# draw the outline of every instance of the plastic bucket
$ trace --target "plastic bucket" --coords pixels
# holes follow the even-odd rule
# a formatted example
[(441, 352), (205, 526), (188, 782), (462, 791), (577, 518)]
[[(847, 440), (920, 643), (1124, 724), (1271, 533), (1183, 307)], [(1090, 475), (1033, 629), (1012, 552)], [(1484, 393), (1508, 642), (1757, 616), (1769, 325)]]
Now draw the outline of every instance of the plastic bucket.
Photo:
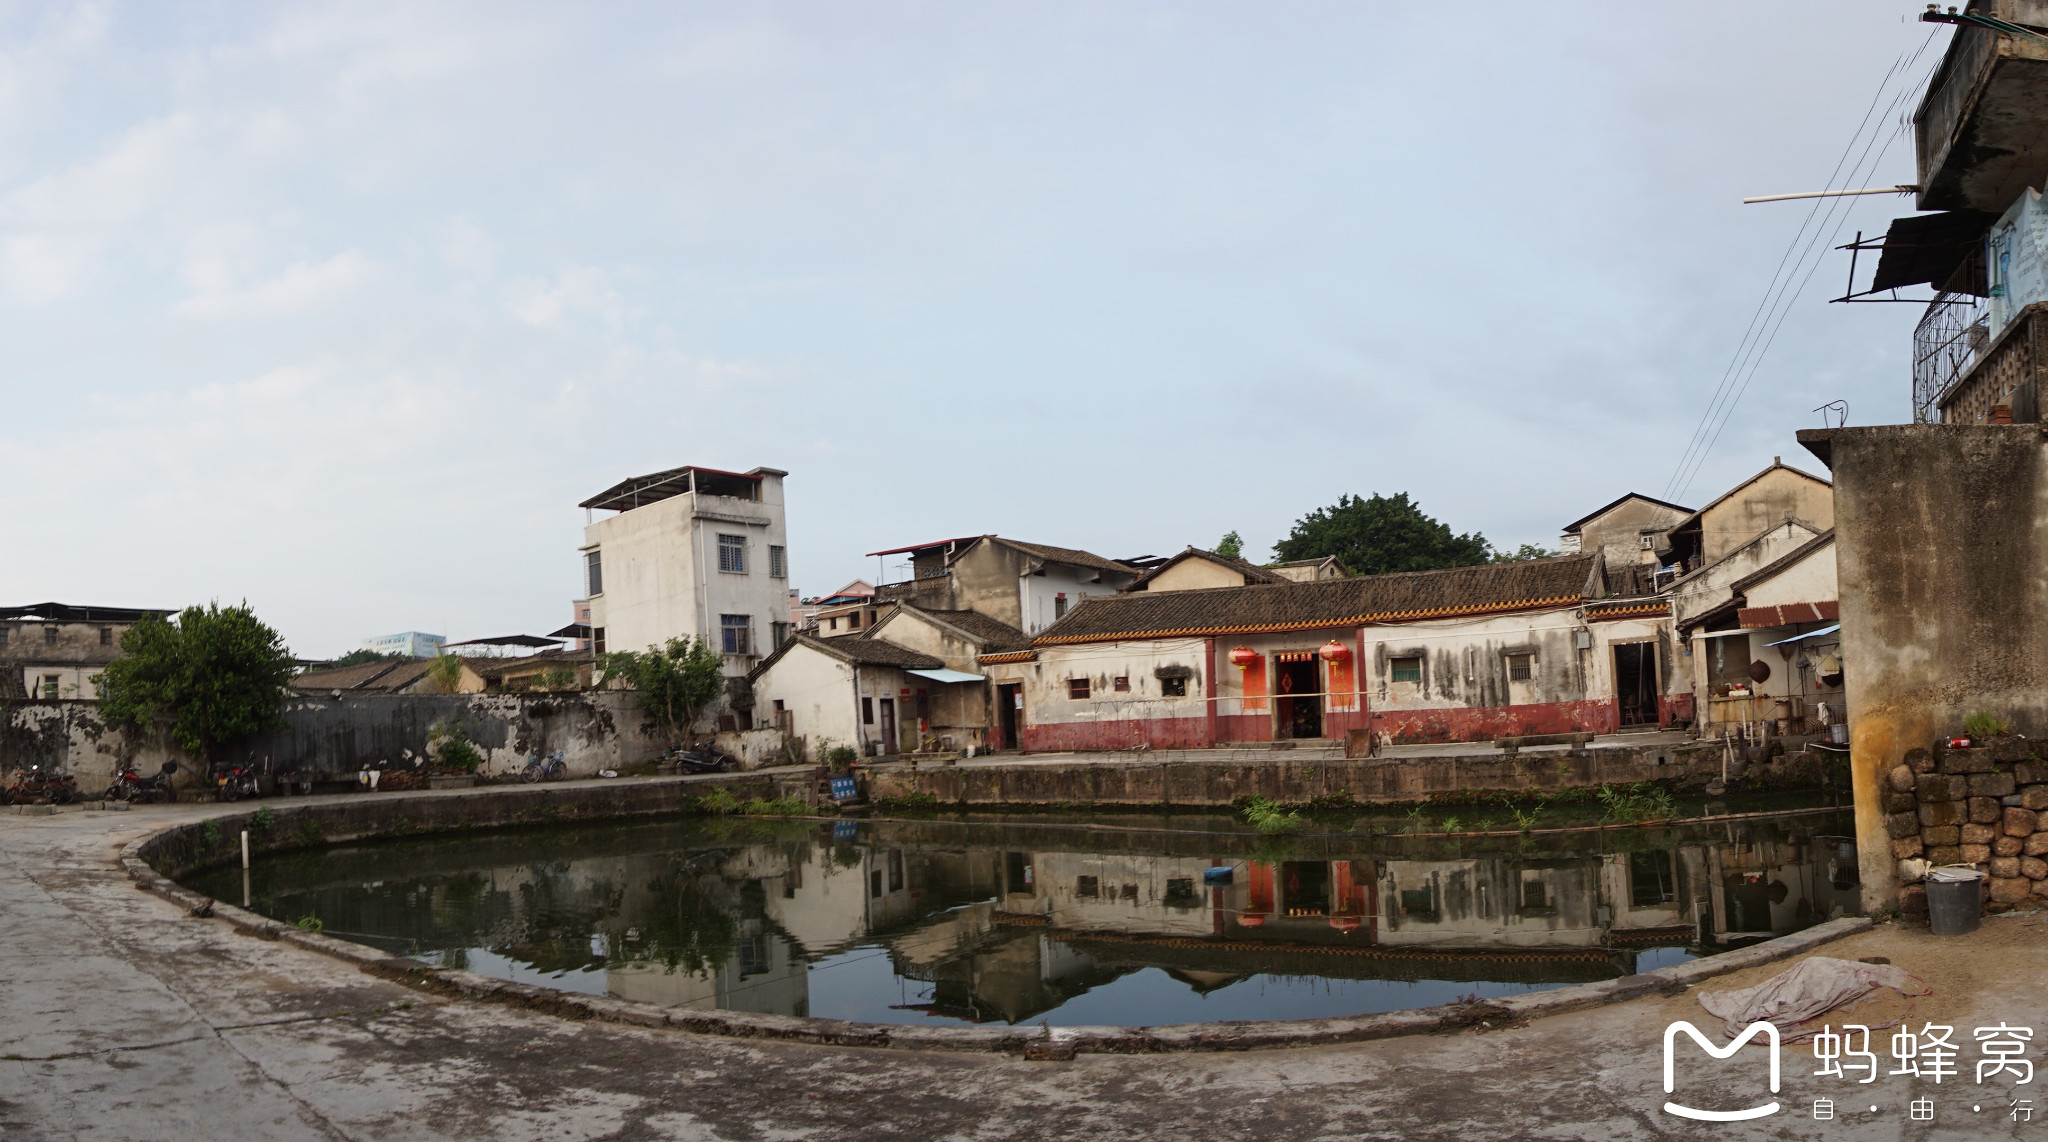
[(1974, 870), (1944, 868), (1931, 873), (1925, 882), (1930, 928), (1933, 934), (1943, 936), (1963, 935), (1975, 931), (1979, 925), (1982, 907), (1981, 875)]
[(1828, 727), (1831, 743), (1845, 745), (1849, 743), (1849, 735), (1847, 723), (1836, 723)]

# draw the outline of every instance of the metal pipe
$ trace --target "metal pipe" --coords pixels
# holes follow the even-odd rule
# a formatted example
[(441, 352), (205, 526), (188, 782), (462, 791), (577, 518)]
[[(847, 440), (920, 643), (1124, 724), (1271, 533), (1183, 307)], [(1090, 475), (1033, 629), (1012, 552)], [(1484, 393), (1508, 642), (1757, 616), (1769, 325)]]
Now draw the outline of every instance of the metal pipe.
[(1900, 184), (1895, 186), (1793, 193), (1750, 197), (1741, 200), (1746, 204), (1831, 197), (1882, 194), (1910, 194), (1919, 192), (1921, 188), (1916, 185)]

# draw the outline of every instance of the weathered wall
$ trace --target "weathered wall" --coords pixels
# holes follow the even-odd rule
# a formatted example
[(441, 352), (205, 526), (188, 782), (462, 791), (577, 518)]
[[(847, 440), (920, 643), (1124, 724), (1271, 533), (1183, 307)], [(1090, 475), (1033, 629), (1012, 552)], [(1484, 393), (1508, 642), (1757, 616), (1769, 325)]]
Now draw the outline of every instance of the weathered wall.
[(820, 751), (846, 744), (865, 754), (868, 727), (861, 726), (858, 700), (854, 689), (853, 666), (800, 643), (791, 647), (754, 680), (755, 717), (770, 720), (778, 701), (788, 713), (791, 733), (808, 739)]
[(2021, 733), (2037, 737), (2048, 733), (2048, 488), (2042, 477), (2048, 442), (2036, 425), (1900, 425), (1801, 431), (1798, 438), (1833, 468), (1845, 686), (1851, 736), (1860, 860), (1866, 909), (1892, 904), (1898, 884), (1887, 841), (1882, 779), (1908, 752), (1961, 729), (1967, 714), (1983, 708), (2011, 717)]
[(1677, 580), (1670, 588), (1675, 622), (1680, 629), (1688, 629), (1700, 622), (1702, 617), (1728, 604), (1733, 596), (1733, 585), (1811, 541), (1819, 532), (1799, 522), (1782, 520), (1763, 528), (1712, 562)]
[(869, 772), (869, 796), (883, 798), (928, 794), (947, 804), (1002, 805), (1225, 805), (1250, 794), (1293, 803), (1345, 793), (1360, 801), (1408, 801), (1456, 791), (1561, 789), (1612, 783), (1719, 775), (1722, 757), (1718, 742), (1709, 745), (1448, 757), (1239, 762), (1176, 758), (1153, 763), (991, 766), (890, 766)]
[(1246, 586), (1246, 574), (1240, 569), (1219, 563), (1199, 555), (1194, 555), (1166, 568), (1145, 584), (1143, 589), (1150, 591), (1173, 591)]
[(1639, 498), (1630, 498), (1603, 514), (1583, 523), (1579, 535), (1582, 552), (1601, 551), (1611, 575), (1618, 575), (1622, 569), (1642, 562), (1643, 553), (1640, 538), (1645, 531), (1652, 532), (1657, 546), (1666, 546), (1665, 536), (1673, 525), (1685, 518), (1688, 513)]
[[(294, 700), (284, 708), (286, 725), (229, 752), (226, 756), (268, 758), (271, 773), (295, 771), (317, 774), (317, 780), (351, 780), (362, 767), (407, 767), (425, 754), (429, 731), (439, 721), (458, 726), (486, 757), (486, 772), (517, 770), (529, 755), (563, 749), (570, 776), (589, 776), (599, 769), (636, 765), (655, 756), (661, 748), (630, 692), (604, 691), (538, 695), (500, 694), (429, 696), (408, 695)], [(31, 763), (71, 773), (88, 794), (107, 787), (121, 762), (152, 773), (168, 760), (178, 761), (189, 781), (201, 767), (165, 741), (133, 739), (100, 723), (96, 702), (9, 702), (0, 707), (0, 773)]]
[(119, 640), (132, 623), (86, 622), (31, 622), (12, 620), (0, 622), (0, 671), (10, 674), (21, 690), (15, 691), (10, 683), (0, 683), (0, 696), (17, 695), (34, 698), (89, 699), (96, 697), (95, 676), (120, 655)]
[(1710, 564), (1790, 516), (1810, 524), (1819, 532), (1834, 526), (1836, 513), (1832, 492), (1827, 482), (1790, 467), (1774, 466), (1731, 494), (1728, 498), (1703, 510), (1700, 523), (1703, 559)]
[(1983, 748), (1914, 750), (1887, 774), (1882, 795), (1890, 857), (1897, 860), (1900, 911), (1911, 914), (1928, 910), (1923, 879), (1927, 867), (1969, 863), (1989, 871), (1988, 896), (1996, 911), (2048, 897), (2048, 811), (2048, 762), (2034, 760), (2030, 743), (2019, 737), (1998, 737)]

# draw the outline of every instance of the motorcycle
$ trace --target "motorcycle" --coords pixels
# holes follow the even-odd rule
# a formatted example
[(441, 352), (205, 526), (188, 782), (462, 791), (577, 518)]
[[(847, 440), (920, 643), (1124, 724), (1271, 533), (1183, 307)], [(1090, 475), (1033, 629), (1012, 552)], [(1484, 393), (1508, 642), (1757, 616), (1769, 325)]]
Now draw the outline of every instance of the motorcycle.
[(558, 749), (543, 759), (537, 754), (529, 758), (521, 779), (527, 783), (559, 779), (566, 775), (565, 751)]
[(253, 765), (230, 763), (215, 770), (214, 776), (219, 800), (233, 802), (244, 796), (253, 797), (260, 796), (260, 787), (257, 773)]
[(737, 771), (741, 766), (736, 759), (711, 745), (702, 745), (664, 751), (664, 763), (679, 773), (697, 774)]
[(45, 773), (40, 766), (32, 765), (17, 771), (15, 782), (6, 790), (6, 800), (12, 804), (69, 804), (79, 799), (75, 780), (67, 774)]
[(124, 766), (101, 799), (108, 801), (125, 801), (139, 803), (167, 802), (173, 799), (172, 778), (178, 768), (177, 762), (166, 762), (158, 774), (144, 778), (133, 766)]

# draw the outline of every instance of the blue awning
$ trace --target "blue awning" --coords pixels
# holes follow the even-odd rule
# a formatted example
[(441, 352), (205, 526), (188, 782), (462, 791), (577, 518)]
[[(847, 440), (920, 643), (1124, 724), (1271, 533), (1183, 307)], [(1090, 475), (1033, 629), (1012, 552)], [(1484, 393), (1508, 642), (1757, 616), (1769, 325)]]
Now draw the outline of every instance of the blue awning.
[(1840, 628), (1839, 623), (1824, 628), (1789, 638), (1766, 644), (1766, 646), (1775, 646), (1793, 642), (1816, 638), (1838, 632)]
[(930, 670), (914, 669), (905, 671), (907, 673), (943, 683), (957, 683), (986, 681), (984, 676), (943, 668)]

